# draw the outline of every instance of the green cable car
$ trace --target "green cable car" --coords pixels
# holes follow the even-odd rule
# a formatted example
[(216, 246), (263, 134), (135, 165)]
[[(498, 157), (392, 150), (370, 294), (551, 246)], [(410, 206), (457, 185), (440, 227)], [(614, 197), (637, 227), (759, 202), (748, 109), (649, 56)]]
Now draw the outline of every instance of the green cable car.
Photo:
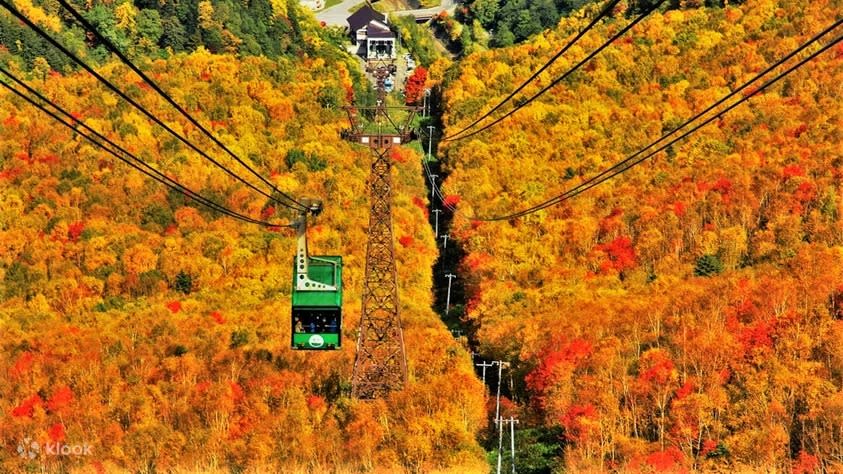
[[(336, 350), (341, 348), (342, 311), (342, 256), (310, 256), (307, 251), (306, 230), (306, 211), (293, 224), (297, 231), (297, 253), (293, 263), (292, 314), (291, 342), (293, 350)], [(308, 212), (318, 215), (322, 208), (320, 201), (307, 201)]]

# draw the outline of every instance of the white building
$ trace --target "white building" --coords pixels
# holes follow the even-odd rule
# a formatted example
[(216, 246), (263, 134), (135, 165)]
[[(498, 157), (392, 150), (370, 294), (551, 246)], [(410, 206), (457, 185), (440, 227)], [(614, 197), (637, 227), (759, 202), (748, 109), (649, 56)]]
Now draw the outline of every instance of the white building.
[(358, 45), (358, 53), (368, 59), (396, 59), (396, 35), (390, 29), (385, 15), (376, 11), (367, 5), (359, 9), (348, 18), (349, 30), (353, 44)]

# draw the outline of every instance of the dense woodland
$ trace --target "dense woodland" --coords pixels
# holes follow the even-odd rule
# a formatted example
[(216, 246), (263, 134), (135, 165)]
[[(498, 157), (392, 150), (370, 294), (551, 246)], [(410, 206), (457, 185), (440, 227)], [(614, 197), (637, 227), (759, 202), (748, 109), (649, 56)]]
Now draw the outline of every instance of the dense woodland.
[[(504, 47), (523, 42), (529, 38), (549, 28), (555, 28), (562, 17), (577, 16), (603, 8), (608, 2), (604, 0), (476, 0), (466, 3), (464, 7), (456, 10), (455, 20), (459, 23), (470, 28), (460, 28), (459, 41), (464, 47), (472, 49), (479, 43), (483, 46)], [(665, 8), (670, 9), (706, 7), (720, 7), (741, 4), (744, 0), (670, 0), (665, 3)], [(618, 4), (618, 10), (623, 11), (628, 15), (638, 14), (654, 4), (654, 0), (629, 0)]]
[[(264, 55), (270, 58), (312, 52), (312, 19), (307, 18), (311, 13), (298, 7), (298, 2), (287, 0), (255, 0), (247, 2), (235, 2), (227, 0), (201, 0), (159, 1), (137, 0), (138, 1), (92, 2), (70, 1), (77, 8), (83, 8), (87, 19), (107, 38), (131, 55), (158, 57), (174, 52), (192, 51), (200, 45), (214, 53), (232, 53), (242, 55)], [(30, 61), (40, 56), (48, 60), (53, 69), (62, 70), (71, 62), (34, 32), (5, 13), (0, 19), (0, 42), (14, 53)], [(56, 0), (35, 1), (23, 0), (15, 3), (18, 8), (50, 30), (66, 45), (82, 49), (90, 39)], [(93, 58), (105, 59), (108, 53), (103, 45), (88, 42)]]
[[(289, 349), (291, 272), (295, 241), (290, 229), (265, 229), (221, 216), (148, 179), (37, 112), (3, 89), (0, 93), (0, 375), (0, 472), (110, 472), (357, 472), (377, 468), (378, 472), (429, 472), (447, 468), (471, 473), (485, 470), (485, 458), (475, 436), (486, 424), (481, 382), (473, 376), (469, 355), (450, 335), (431, 309), (430, 268), (436, 256), (432, 232), (417, 201), (426, 195), (413, 150), (395, 151), (395, 232), (404, 329), (410, 376), (407, 389), (377, 403), (351, 400), (350, 381), (359, 318), (368, 215), (367, 182), (370, 153), (341, 140), (339, 131), (348, 126), (340, 105), (367, 88), (356, 63), (323, 40), (313, 19), (292, 3), (272, 12), (276, 26), (300, 30), (304, 39), (267, 30), (268, 43), (252, 31), (255, 43), (273, 58), (211, 53), (216, 48), (189, 19), (164, 13), (170, 4), (90, 4), (87, 15), (118, 18), (124, 8), (139, 13), (132, 27), (118, 23), (112, 34), (129, 46), (142, 68), (202, 123), (276, 185), (294, 196), (323, 198), (326, 209), (309, 230), (310, 249), (314, 253), (345, 256), (344, 349), (333, 353), (295, 353)], [(0, 63), (96, 129), (191, 188), (244, 214), (285, 224), (290, 214), (235, 182), (109, 92), (86, 73), (77, 72), (36, 41), (8, 42), (9, 35), (30, 35), (2, 13)], [(58, 16), (53, 1), (39, 7), (20, 0), (16, 4), (93, 62), (101, 73), (223, 163), (249, 176), (129, 71)], [(15, 448), (28, 437), (40, 442), (91, 443), (94, 455), (20, 459)], [(156, 32), (147, 38), (140, 16), (158, 14), (185, 26), (185, 42), (178, 46)], [(245, 22), (241, 26), (241, 49), (249, 42)], [(215, 16), (228, 4), (214, 2)], [(148, 59), (140, 49), (151, 47)]]
[[(737, 7), (681, 8), (655, 14), (560, 85), (495, 128), (466, 140), (440, 143), (445, 169), (450, 173), (443, 190), (458, 205), (452, 233), (467, 253), (461, 273), (470, 288), (465, 317), (483, 354), (515, 363), (521, 385), (507, 411), (556, 433), (565, 453), (556, 463), (572, 472), (601, 470), (664, 471), (838, 472), (843, 461), (843, 194), (843, 108), (843, 48), (837, 46), (761, 95), (629, 172), (560, 205), (515, 221), (481, 222), (472, 218), (514, 212), (572, 188), (672, 129), (834, 22), (843, 10), (840, 0), (804, 1), (751, 0)], [(443, 76), (445, 134), (454, 133), (507, 95), (587, 23), (574, 17), (520, 46), (470, 55)], [(582, 58), (628, 21), (620, 15), (591, 32), (520, 97), (527, 97)]]
[[(433, 313), (430, 269), (437, 257), (417, 151), (394, 150), (394, 220), (402, 317), (410, 378), (408, 389), (376, 402), (357, 402), (349, 396), (365, 256), (369, 153), (341, 140), (346, 101), (371, 102), (372, 92), (356, 61), (341, 51), (338, 31), (322, 28), (294, 1), (73, 2), (199, 120), (273, 183), (294, 196), (322, 198), (327, 207), (309, 230), (313, 253), (343, 255), (345, 263), (344, 348), (332, 354), (290, 351), (290, 282), (294, 240), (291, 229), (266, 229), (225, 218), (140, 175), (0, 88), (0, 462), (1, 472), (139, 473), (392, 472), (488, 472), (481, 440), (495, 437), (488, 415), (495, 408), (472, 370), (470, 355)], [(465, 253), (458, 273), (468, 296), (454, 307), (482, 357), (511, 361), (516, 386), (501, 408), (519, 419), (519, 473), (732, 471), (835, 472), (843, 462), (843, 160), (839, 151), (843, 138), (843, 48), (837, 46), (778, 85), (642, 165), (572, 200), (522, 219), (488, 223), (472, 219), (518, 210), (564, 191), (637, 150), (742, 83), (840, 17), (842, 0), (737, 2), (671, 1), (583, 69), (503, 124), (465, 141), (439, 143), (447, 200), (457, 208), (450, 234)], [(423, 31), (408, 22), (402, 33), (422, 64), (408, 82), (406, 101), (417, 101), (425, 87), (437, 85), (445, 134), (458, 130), (511, 91), (575, 34), (599, 8), (595, 2), (477, 1), (437, 24), (452, 38), (503, 49), (465, 48), (466, 56), (456, 64), (442, 58)], [(0, 15), (0, 64), (104, 134), (201, 194), (253, 217), (287, 224), (290, 213), (238, 184), (124, 103), (3, 11)], [(16, 0), (15, 5), (165, 121), (236, 170), (236, 165), (73, 22), (55, 0)], [(625, 2), (524, 93), (535, 91), (603, 42), (641, 8), (641, 2)], [(93, 445), (93, 456), (21, 459), (15, 448), (25, 439)], [(508, 27), (512, 41), (497, 42)]]

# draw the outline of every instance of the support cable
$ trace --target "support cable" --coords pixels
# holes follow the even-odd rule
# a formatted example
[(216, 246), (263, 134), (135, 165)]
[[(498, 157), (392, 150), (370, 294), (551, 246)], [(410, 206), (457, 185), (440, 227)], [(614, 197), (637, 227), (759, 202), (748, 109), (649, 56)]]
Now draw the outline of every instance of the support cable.
[[(427, 178), (430, 183), (435, 196), (439, 197), (444, 207), (452, 213), (456, 213), (456, 206), (450, 204), (445, 201), (445, 197), (439, 188), (435, 184), (429, 164), (426, 157), (422, 157), (422, 164)], [(426, 135), (430, 138), (431, 131), (421, 131), (421, 134)], [(433, 156), (429, 149), (427, 156)]]
[(427, 162), (423, 157), (422, 162), (427, 178), (431, 183), (432, 188), (435, 195), (439, 197), (444, 207), (453, 213), (456, 212), (456, 207), (446, 202), (443, 194), (439, 188), (435, 184), (433, 180), (431, 170)]
[(206, 128), (201, 124), (157, 84), (135, 65), (119, 48), (106, 38), (77, 10), (66, 0), (57, 0), (86, 30), (90, 32), (125, 64), (190, 122), (235, 160), (274, 191), (303, 209), (305, 206), (289, 195), (280, 190), (272, 183), (260, 174), (231, 150)]
[(457, 132), (442, 139), (449, 140), (458, 139), (457, 136), (472, 128), (495, 112), (533, 81), (567, 51), (589, 31), (602, 19), (610, 13), (621, 0), (609, 0), (605, 6), (593, 20), (540, 68), (536, 71), (519, 86), (490, 110), (470, 124)]
[(173, 190), (182, 194), (205, 206), (230, 217), (249, 223), (272, 228), (289, 227), (289, 225), (279, 225), (251, 218), (210, 200), (191, 190), (174, 179), (170, 178), (130, 152), (121, 147), (74, 116), (27, 85), (8, 71), (0, 67), (1, 72), (23, 87), (37, 98), (47, 103), (64, 116), (113, 147), (139, 164), (133, 163), (88, 134), (79, 130), (72, 124), (22, 92), (16, 89), (4, 81), (0, 81), (1, 85), (69, 129), (138, 171)]
[(842, 18), (792, 52), (787, 55), (735, 90), (715, 103), (686, 121), (680, 126), (609, 168), (572, 189), (539, 204), (511, 214), (493, 217), (474, 217), (473, 220), (482, 221), (495, 221), (508, 220), (525, 216), (555, 205), (574, 197), (624, 172), (650, 158), (707, 125), (771, 86), (843, 40), (843, 35), (839, 36), (821, 48), (753, 90), (744, 92), (744, 97), (677, 137), (644, 156), (636, 159), (640, 155), (686, 126), (699, 119), (703, 115), (737, 94), (804, 49), (841, 24)]
[(304, 207), (297, 207), (278, 199), (253, 185), (214, 159), (183, 136), (175, 131), (161, 120), (98, 73), (67, 48), (59, 43), (27, 17), (19, 12), (6, 0), (0, 0), (0, 4), (21, 21), (31, 28), (42, 37), (105, 85), (109, 89), (120, 97), (128, 102), (154, 122), (166, 130), (180, 141), (195, 151), (232, 177), (255, 191), (280, 205), (297, 210), (304, 210)]
[(504, 115), (479, 129), (457, 138), (446, 138), (444, 141), (462, 140), (480, 133), (498, 124), (532, 102), (566, 78), (609, 46), (660, 6), (666, 0), (659, 0), (631, 22), (599, 47), (563, 74), (555, 79), (548, 85)]

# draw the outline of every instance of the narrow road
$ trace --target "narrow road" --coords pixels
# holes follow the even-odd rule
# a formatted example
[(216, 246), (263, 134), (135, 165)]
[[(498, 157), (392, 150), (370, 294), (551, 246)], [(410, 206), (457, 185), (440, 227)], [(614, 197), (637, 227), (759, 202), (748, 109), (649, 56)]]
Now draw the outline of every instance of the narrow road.
[(329, 26), (343, 26), (347, 27), (347, 19), (351, 14), (350, 9), (356, 5), (360, 4), (362, 0), (343, 0), (342, 2), (329, 8), (325, 9), (316, 13), (316, 20), (324, 23)]
[[(329, 26), (347, 26), (347, 19), (351, 14), (350, 9), (356, 5), (361, 4), (361, 0), (343, 0), (341, 3), (316, 13), (317, 20)], [(424, 9), (407, 10), (388, 12), (389, 16), (401, 16), (412, 15), (418, 17), (425, 17), (434, 15), (445, 9), (452, 16), (456, 5), (455, 0), (443, 0), (440, 6)]]
[(455, 10), (456, 4), (454, 0), (443, 0), (439, 6), (424, 9), (406, 10), (389, 12), (389, 15), (394, 16), (404, 16), (411, 15), (420, 18), (426, 18), (434, 16), (444, 10), (448, 12), (448, 14), (452, 16)]

